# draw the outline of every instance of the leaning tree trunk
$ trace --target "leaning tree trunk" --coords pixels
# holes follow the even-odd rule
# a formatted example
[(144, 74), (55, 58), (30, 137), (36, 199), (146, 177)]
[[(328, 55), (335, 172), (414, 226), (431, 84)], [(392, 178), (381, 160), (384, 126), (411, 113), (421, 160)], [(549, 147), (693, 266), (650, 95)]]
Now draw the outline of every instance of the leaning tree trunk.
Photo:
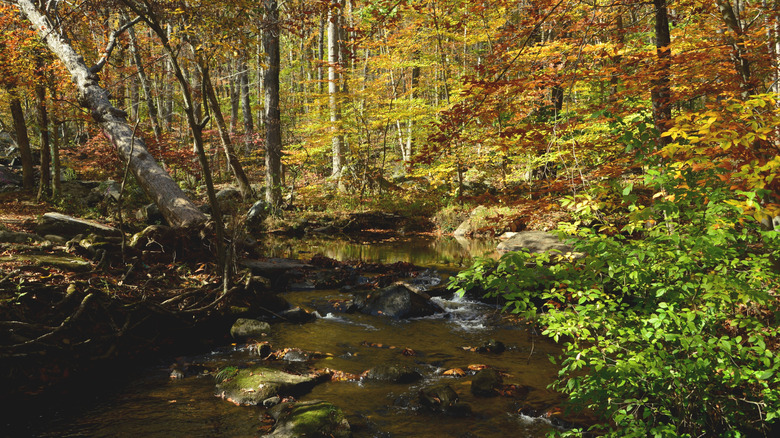
[(148, 196), (154, 201), (169, 224), (175, 227), (195, 226), (206, 222), (207, 218), (186, 196), (177, 184), (156, 162), (147, 150), (143, 138), (136, 138), (133, 128), (127, 124), (125, 113), (113, 106), (109, 100), (107, 91), (98, 85), (98, 77), (89, 70), (83, 59), (73, 48), (62, 39), (46, 17), (41, 14), (30, 0), (17, 0), (21, 12), (32, 22), (34, 28), (52, 51), (63, 63), (69, 71), (78, 90), (79, 103), (90, 110), (94, 119), (123, 160), (128, 163), (130, 168), (139, 184)]
[(235, 178), (242, 196), (245, 199), (249, 199), (252, 195), (252, 188), (236, 154), (215, 92), (210, 76), (209, 68), (203, 60), (196, 56), (201, 72), (202, 79), (205, 92), (211, 112), (216, 120), (219, 133), (228, 164)]

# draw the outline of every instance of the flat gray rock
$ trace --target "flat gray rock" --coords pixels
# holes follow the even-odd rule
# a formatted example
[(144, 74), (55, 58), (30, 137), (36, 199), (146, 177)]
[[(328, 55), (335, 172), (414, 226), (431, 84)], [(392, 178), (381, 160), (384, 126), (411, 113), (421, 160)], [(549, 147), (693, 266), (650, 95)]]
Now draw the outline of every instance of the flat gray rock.
[(572, 246), (561, 241), (556, 233), (540, 231), (526, 231), (516, 233), (515, 235), (498, 244), (497, 250), (501, 252), (506, 252), (526, 250), (531, 253), (543, 253), (549, 251), (565, 254), (573, 251)]

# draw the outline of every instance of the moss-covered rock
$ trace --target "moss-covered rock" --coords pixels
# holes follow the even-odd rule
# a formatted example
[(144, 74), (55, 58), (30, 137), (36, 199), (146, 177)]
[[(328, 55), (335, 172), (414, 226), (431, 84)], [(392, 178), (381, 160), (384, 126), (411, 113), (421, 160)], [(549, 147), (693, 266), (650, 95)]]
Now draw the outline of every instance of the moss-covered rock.
[(241, 370), (232, 377), (217, 384), (217, 395), (238, 405), (256, 405), (271, 397), (280, 394), (301, 395), (307, 392), (325, 377), (316, 375), (312, 376), (296, 375), (267, 367), (255, 367)]
[(270, 333), (270, 325), (266, 322), (261, 321), (254, 319), (242, 318), (238, 318), (231, 328), (230, 333), (233, 338), (240, 339), (251, 339), (249, 338), (258, 339), (265, 333)]
[(277, 420), (271, 433), (265, 436), (271, 438), (296, 438), (300, 437), (315, 438), (348, 438), (352, 436), (350, 426), (341, 409), (330, 403), (323, 401), (308, 401), (304, 402), (284, 403), (275, 406), (269, 410), (268, 415)]

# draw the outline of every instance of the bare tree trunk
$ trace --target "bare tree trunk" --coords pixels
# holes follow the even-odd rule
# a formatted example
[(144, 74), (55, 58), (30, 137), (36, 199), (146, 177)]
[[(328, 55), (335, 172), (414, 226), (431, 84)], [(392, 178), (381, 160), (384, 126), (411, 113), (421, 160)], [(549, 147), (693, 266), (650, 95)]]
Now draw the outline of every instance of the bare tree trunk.
[[(610, 88), (608, 100), (612, 102), (617, 100), (618, 87), (620, 78), (617, 70), (613, 70), (610, 77)], [(622, 15), (620, 10), (616, 18), (617, 42), (619, 44), (624, 44), (625, 40), (625, 33)], [(615, 57), (612, 64), (616, 67), (621, 64), (622, 56), (618, 54)]]
[[(40, 200), (50, 198), (51, 190), (51, 171), (50, 167), (51, 161), (49, 129), (48, 113), (46, 105), (46, 85), (40, 82), (35, 85), (37, 123), (39, 128), (41, 160), (40, 165), (40, 184), (38, 190), (37, 199)], [(39, 81), (43, 81), (44, 77), (38, 77)]]
[[(407, 136), (404, 157), (405, 155), (405, 161), (410, 161), (413, 154), (413, 120), (409, 119), (407, 122)], [(418, 97), (418, 89), (420, 73), (421, 70), (419, 66), (414, 66), (411, 72), (410, 95), (410, 99), (413, 100)], [(415, 55), (415, 59), (417, 59), (418, 55)]]
[(257, 127), (258, 131), (264, 129), (261, 125), (263, 123), (265, 109), (261, 104), (264, 100), (264, 91), (263, 87), (264, 79), (263, 56), (264, 56), (262, 40), (262, 29), (258, 38), (256, 61), (257, 68), (256, 73), (256, 80), (257, 84), (256, 91), (256, 96), (258, 104), (257, 107)]
[(341, 111), (339, 99), (339, 74), (337, 70), (340, 55), (339, 42), (339, 19), (343, 0), (335, 0), (329, 10), (328, 19), (328, 87), (330, 114), (331, 128), (333, 133), (332, 140), (332, 176), (337, 179), (341, 178), (345, 163), (344, 142), (343, 136), (340, 132), (340, 127)]
[[(729, 0), (715, 0), (722, 18), (728, 29), (727, 33), (727, 39), (732, 47), (732, 52), (731, 56), (734, 63), (736, 71), (740, 79), (740, 86), (742, 97), (746, 98), (750, 95), (755, 93), (754, 87), (751, 81), (751, 70), (749, 62), (746, 56), (746, 49), (743, 39), (744, 32), (738, 16), (733, 9)], [(734, 35), (732, 37), (729, 32)]]
[(238, 130), (238, 123), (240, 103), (240, 82), (238, 70), (234, 61), (231, 66), (231, 73), (229, 79), (229, 87), (231, 110), (231, 114), (230, 131), (232, 134), (236, 134)]
[(245, 57), (242, 57), (240, 64), (241, 73), (240, 74), (240, 84), (241, 106), (242, 111), (244, 132), (248, 141), (250, 136), (254, 133), (254, 128), (250, 96), (248, 64)]
[(653, 0), (655, 11), (655, 30), (657, 53), (657, 62), (658, 68), (657, 77), (652, 81), (651, 100), (652, 100), (654, 123), (659, 135), (658, 142), (660, 148), (670, 143), (670, 137), (660, 135), (670, 129), (671, 117), (671, 93), (669, 85), (671, 52), (671, 44), (666, 0)]
[(71, 46), (65, 43), (46, 18), (36, 9), (31, 0), (18, 0), (17, 4), (22, 12), (32, 23), (34, 28), (52, 51), (64, 64), (71, 74), (78, 91), (79, 103), (90, 110), (93, 117), (123, 160), (129, 162), (129, 166), (139, 184), (150, 198), (157, 204), (168, 223), (175, 227), (195, 226), (206, 222), (206, 217), (186, 196), (179, 187), (164, 170), (160, 168), (146, 149), (143, 139), (135, 136), (133, 129), (126, 123), (126, 115), (111, 104), (106, 90), (98, 85), (98, 79), (85, 64), (83, 58), (75, 52)]
[[(162, 91), (161, 102), (162, 114), (167, 131), (171, 132), (173, 124), (174, 101), (173, 94), (173, 75), (172, 60), (168, 58), (165, 63), (165, 79), (162, 85), (163, 93)], [(171, 24), (167, 24), (166, 29), (166, 38), (169, 38), (173, 32), (173, 28)]]
[(161, 133), (158, 111), (152, 95), (150, 83), (148, 79), (138, 45), (136, 35), (134, 30), (131, 26), (128, 31), (129, 40), (131, 52), (137, 69), (138, 75), (144, 94), (155, 139), (159, 140)]
[(32, 190), (35, 185), (33, 161), (23, 108), (14, 88), (9, 88), (7, 90), (11, 98), (10, 103), (10, 110), (14, 124), (15, 136), (15, 141), (20, 153), (22, 163), (23, 175), (23, 187), (27, 190)]
[(277, 0), (264, 0), (266, 15), (265, 19), (266, 25), (263, 34), (263, 45), (267, 58), (268, 67), (264, 76), (265, 104), (266, 150), (266, 190), (265, 197), (267, 202), (275, 209), (281, 205), (281, 122), (279, 101), (280, 47), (280, 33), (278, 5)]
[(320, 17), (317, 51), (317, 78), (319, 86), (318, 89), (320, 94), (324, 94), (325, 90), (325, 84), (324, 69), (323, 65), (325, 57), (325, 27), (326, 15), (322, 14)]
[(228, 164), (235, 177), (243, 198), (248, 200), (252, 195), (252, 190), (247, 177), (235, 153), (223, 115), (216, 96), (210, 76), (209, 69), (202, 60), (198, 60), (202, 78), (205, 88), (205, 92), (213, 115), (216, 120), (219, 133)]
[(51, 110), (51, 120), (53, 128), (51, 139), (51, 156), (53, 168), (52, 185), (52, 194), (54, 199), (60, 198), (61, 193), (61, 164), (59, 151), (60, 145), (60, 131), (61, 123), (54, 102), (56, 102), (58, 94), (56, 87), (56, 81), (50, 80), (52, 100), (53, 104)]
[(139, 80), (137, 76), (132, 76), (130, 79), (130, 86), (129, 84), (130, 91), (129, 96), (130, 100), (130, 104), (129, 109), (130, 109), (129, 116), (130, 120), (136, 120), (140, 117), (139, 113), (140, 99)]

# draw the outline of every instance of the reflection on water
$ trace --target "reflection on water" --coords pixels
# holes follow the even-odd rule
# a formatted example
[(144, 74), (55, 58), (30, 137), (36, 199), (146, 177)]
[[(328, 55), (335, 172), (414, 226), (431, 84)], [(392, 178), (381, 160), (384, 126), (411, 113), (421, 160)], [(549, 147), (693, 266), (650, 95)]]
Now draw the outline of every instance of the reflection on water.
[(425, 238), (401, 238), (372, 243), (368, 242), (354, 242), (330, 239), (326, 237), (282, 238), (272, 236), (261, 241), (262, 251), (267, 257), (280, 257), (296, 259), (308, 259), (317, 254), (341, 261), (356, 260), (381, 263), (408, 262), (419, 266), (446, 269), (461, 269), (469, 266), (472, 258), (480, 256), (496, 256), (495, 249), (498, 241), (493, 239), (483, 239), (475, 240), (451, 237)]
[[(558, 373), (547, 358), (559, 351), (559, 347), (523, 329), (507, 323), (494, 307), (461, 299), (437, 298), (439, 304), (448, 311), (445, 315), (401, 321), (359, 314), (326, 315), (308, 324), (276, 323), (266, 339), (275, 349), (296, 348), (325, 353), (313, 366), (358, 374), (378, 365), (397, 364), (412, 366), (424, 375), (424, 380), (413, 384), (397, 384), (369, 381), (343, 381), (320, 384), (301, 400), (328, 400), (344, 410), (356, 437), (542, 437), (553, 427), (547, 420), (525, 416), (517, 412), (524, 405), (543, 410), (559, 402), (559, 395), (545, 388)], [(37, 436), (121, 437), (125, 436), (164, 437), (259, 436), (264, 410), (260, 407), (235, 406), (216, 397), (212, 375), (194, 375), (181, 380), (170, 380), (168, 367), (146, 370), (144, 376), (116, 389), (110, 396), (76, 414), (70, 414), (45, 425)], [(319, 252), (332, 258), (390, 262), (403, 260), (420, 265), (456, 267), (465, 262), (467, 250), (454, 240), (390, 242), (377, 245), (359, 245), (346, 243), (296, 242), (274, 256), (301, 257), (304, 251)], [(443, 372), (455, 368), (468, 369), (468, 365), (485, 365), (499, 369), (504, 375), (504, 383), (531, 388), (527, 397), (476, 397), (470, 393), (471, 377), (452, 377)], [(420, 408), (417, 398), (421, 387), (446, 382), (472, 407), (473, 415), (460, 417), (432, 413)], [(250, 348), (239, 344), (187, 359), (212, 371), (228, 366), (247, 366), (261, 361)], [(347, 294), (330, 290), (288, 292), (286, 296), (294, 305), (309, 306), (317, 300), (350, 298)], [(481, 354), (469, 348), (480, 345), (489, 339), (501, 340), (508, 348), (502, 354)], [(282, 242), (267, 244), (281, 250)], [(483, 251), (486, 245), (472, 251)]]

